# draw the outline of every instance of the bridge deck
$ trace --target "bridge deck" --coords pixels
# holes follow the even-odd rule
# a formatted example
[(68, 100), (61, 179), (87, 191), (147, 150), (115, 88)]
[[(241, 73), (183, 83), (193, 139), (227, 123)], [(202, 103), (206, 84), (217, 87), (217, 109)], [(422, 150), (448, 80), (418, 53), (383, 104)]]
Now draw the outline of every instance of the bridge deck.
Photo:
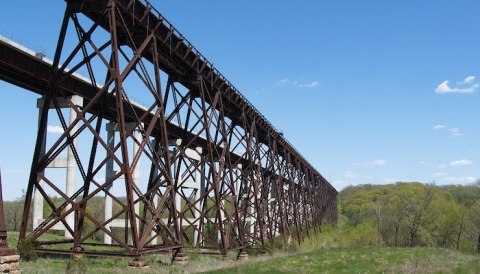
[[(158, 50), (161, 56), (169, 56), (168, 59), (160, 59), (161, 69), (165, 71), (170, 75), (176, 75), (178, 82), (193, 91), (197, 89), (195, 82), (200, 77), (209, 81), (214, 90), (220, 90), (227, 104), (222, 111), (233, 121), (240, 121), (242, 113), (248, 115), (250, 119), (256, 121), (259, 126), (258, 136), (263, 143), (268, 143), (267, 139), (269, 135), (276, 140), (279, 147), (279, 153), (282, 154), (282, 149), (285, 149), (304, 166), (318, 177), (325, 183), (330, 184), (283, 136), (214, 66), (167, 20), (146, 0), (117, 0), (118, 11), (123, 13), (124, 18), (136, 21), (130, 27), (135, 34), (132, 38), (140, 44), (146, 37), (147, 29), (151, 30), (161, 21), (161, 25), (156, 31), (156, 38), (159, 46)], [(109, 1), (80, 1), (83, 5), (81, 11), (94, 22), (98, 22), (101, 27), (108, 31), (109, 23), (102, 11)], [(127, 37), (119, 37), (121, 44), (126, 44)], [(147, 51), (143, 56), (151, 61), (152, 57)], [(134, 13), (134, 18), (129, 17)]]
[[(49, 80), (52, 73), (52, 64), (51, 60), (40, 56), (35, 52), (28, 49), (19, 44), (4, 37), (0, 36), (0, 79), (43, 96), (47, 89)], [(65, 75), (65, 80), (61, 82), (60, 88), (62, 93), (69, 96), (76, 95), (83, 97), (87, 104), (95, 95), (99, 89), (91, 85), (86, 78), (76, 73)], [(208, 144), (204, 138), (195, 138), (194, 134), (186, 131), (182, 128), (172, 122), (168, 122), (167, 125), (169, 134), (171, 139), (178, 139), (184, 137), (187, 133), (187, 139), (193, 140), (192, 145), (204, 148), (206, 148)], [(104, 118), (112, 121), (116, 121), (116, 108), (114, 95), (108, 95), (105, 101), (107, 104), (98, 105), (97, 107), (92, 109), (92, 114), (102, 114)], [(247, 165), (250, 161), (231, 151), (230, 156), (233, 161), (239, 164)], [(134, 104), (136, 112), (138, 116), (143, 116), (147, 110), (139, 104)], [(134, 121), (134, 117), (128, 116), (125, 121)], [(336, 191), (325, 179), (325, 182), (331, 190)], [(153, 117), (153, 112), (149, 115)], [(223, 151), (219, 147), (218, 151)]]
[[(227, 250), (239, 249), (241, 254), (248, 245), (264, 248), (266, 238), (272, 240), (280, 233), (295, 233), (298, 240), (313, 227), (319, 226), (324, 218), (330, 223), (336, 220), (336, 190), (320, 174), (206, 58), (202, 55), (157, 11), (144, 0), (69, 0), (60, 33), (54, 62), (7, 39), (0, 39), (0, 79), (45, 96), (25, 202), (20, 238), (36, 240), (54, 225), (62, 223), (72, 240), (61, 241), (72, 243), (74, 252), (80, 251), (91, 235), (101, 230), (124, 249), (125, 254), (135, 256), (167, 248), (181, 254), (184, 241), (197, 246), (188, 238), (195, 237), (200, 247), (218, 249), (225, 257)], [(70, 162), (67, 166), (67, 187), (65, 192), (56, 184), (64, 184), (44, 173), (45, 167), (68, 147)], [(105, 220), (90, 216), (86, 210), (94, 196), (102, 192), (110, 199), (114, 199), (120, 208), (114, 215), (105, 213)], [(34, 192), (52, 208), (52, 213), (27, 236), (29, 214)], [(50, 111), (46, 108), (52, 99), (55, 103), (55, 110), (65, 131), (46, 151), (45, 137)], [(87, 171), (86, 161), (79, 156), (75, 142), (85, 132), (94, 136)], [(198, 189), (184, 194), (180, 173), (193, 167), (198, 177)], [(145, 156), (152, 159), (148, 187), (139, 189), (139, 159)], [(83, 104), (69, 102), (72, 109), (69, 127), (58, 102), (58, 96), (74, 96), (83, 97)], [(113, 136), (101, 134), (104, 119), (117, 123), (120, 131)], [(71, 49), (64, 45), (67, 32), (73, 25), (78, 37), (78, 44)], [(109, 227), (122, 214), (126, 216), (123, 237)], [(128, 99), (134, 92), (154, 99), (145, 107)], [(121, 201), (110, 189), (113, 184), (122, 186), (127, 201)], [(186, 150), (201, 146), (199, 161), (189, 159)], [(52, 190), (62, 197), (62, 204), (57, 208), (47, 190)], [(76, 168), (83, 176), (83, 186), (74, 186)], [(89, 78), (75, 74), (81, 67), (88, 70)], [(87, 219), (93, 223), (93, 228), (85, 230), (83, 224)], [(112, 173), (110, 164), (115, 162), (120, 170)], [(96, 84), (96, 78), (105, 78), (104, 86)], [(171, 140), (182, 139), (173, 150)], [(188, 212), (200, 223), (190, 223)], [(163, 240), (160, 245), (150, 243), (159, 237)], [(157, 218), (168, 214), (167, 224)], [(168, 77), (166, 88), (162, 90), (165, 73)], [(104, 151), (106, 155), (104, 160), (95, 158)], [(43, 242), (53, 247), (60, 242)], [(106, 176), (100, 175), (102, 168), (106, 168)], [(149, 144), (153, 138), (156, 142), (154, 148)], [(133, 86), (137, 79), (143, 83)], [(138, 211), (143, 204), (141, 216)]]

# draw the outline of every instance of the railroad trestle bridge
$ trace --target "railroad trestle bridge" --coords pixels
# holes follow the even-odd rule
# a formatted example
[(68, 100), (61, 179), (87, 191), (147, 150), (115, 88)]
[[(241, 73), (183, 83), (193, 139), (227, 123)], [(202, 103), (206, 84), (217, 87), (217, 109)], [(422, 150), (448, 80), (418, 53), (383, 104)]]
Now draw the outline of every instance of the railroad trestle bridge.
[[(0, 44), (0, 78), (41, 95), (37, 105), (39, 109), (38, 131), (28, 184), (19, 240), (38, 241), (41, 245), (38, 251), (48, 253), (130, 256), (137, 258), (144, 254), (173, 251), (173, 260), (180, 263), (186, 260), (185, 250), (190, 247), (226, 256), (227, 251), (235, 250), (242, 259), (247, 248), (261, 248), (281, 235), (290, 235), (300, 241), (323, 223), (336, 223), (336, 191), (329, 183), (205, 57), (190, 43), (150, 4), (143, 0), (68, 0), (54, 57), (51, 61), (3, 38)], [(44, 240), (43, 235), (51, 229), (64, 230), (65, 240)], [(47, 136), (47, 127), (52, 120), (62, 125), (62, 134)], [(104, 215), (99, 219), (90, 208), (98, 207), (98, 196), (103, 201)], [(97, 232), (103, 234), (103, 242), (90, 241)], [(141, 176), (147, 176), (146, 184), (141, 182)], [(141, 172), (141, 164), (149, 172)], [(43, 212), (44, 202), (49, 210)], [(80, 70), (88, 76), (79, 76)]]

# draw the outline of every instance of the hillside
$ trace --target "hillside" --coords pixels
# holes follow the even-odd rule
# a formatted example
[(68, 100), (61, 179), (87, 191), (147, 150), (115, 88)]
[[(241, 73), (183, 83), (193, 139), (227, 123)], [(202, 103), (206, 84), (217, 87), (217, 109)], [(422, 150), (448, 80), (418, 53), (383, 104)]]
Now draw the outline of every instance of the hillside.
[(204, 273), (480, 273), (480, 257), (473, 255), (469, 255), (445, 249), (419, 248), (371, 248), (360, 247), (356, 248), (338, 248), (319, 250), (307, 253), (289, 256), (281, 257), (266, 261), (247, 263), (237, 267), (207, 272)]
[(421, 246), (447, 248), (472, 253), (480, 249), (479, 239), (480, 235), (480, 188), (476, 186), (444, 186), (428, 185), (417, 183), (397, 183), (386, 185), (364, 185), (346, 188), (339, 193), (340, 225), (346, 233), (345, 241), (354, 246), (392, 246), (415, 247)]
[[(187, 266), (168, 266), (170, 259), (168, 254), (146, 256), (151, 268), (141, 273), (188, 273), (210, 271), (206, 273), (453, 273), (480, 273), (480, 256), (476, 254), (479, 246), (480, 226), (480, 188), (473, 186), (439, 186), (416, 183), (398, 183), (388, 185), (364, 185), (347, 188), (340, 192), (338, 199), (339, 221), (337, 226), (323, 226), (320, 233), (312, 233), (300, 246), (295, 242), (288, 246), (284, 246), (282, 241), (270, 244), (270, 254), (266, 256), (255, 255), (252, 251), (249, 261), (241, 262), (235, 261), (235, 254), (230, 254), (230, 260), (224, 261), (217, 257), (200, 255), (193, 252), (189, 253), (190, 260)], [(79, 265), (74, 264), (66, 257), (43, 257), (34, 262), (22, 261), (22, 269), (27, 273), (54, 273), (77, 268), (88, 273), (124, 273), (129, 259), (95, 258), (88, 258)], [(9, 233), (10, 245), (15, 246), (17, 233)]]

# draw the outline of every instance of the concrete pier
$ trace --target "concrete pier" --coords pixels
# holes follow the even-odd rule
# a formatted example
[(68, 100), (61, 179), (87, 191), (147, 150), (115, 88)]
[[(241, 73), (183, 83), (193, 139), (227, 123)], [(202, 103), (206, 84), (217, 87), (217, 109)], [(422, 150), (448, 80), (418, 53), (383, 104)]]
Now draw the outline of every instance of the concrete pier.
[[(77, 164), (71, 147), (69, 147), (67, 152), (67, 156), (66, 193), (67, 196), (71, 197), (75, 194), (76, 188), (75, 182), (76, 180), (76, 174)], [(65, 217), (66, 222), (73, 230), (75, 222), (75, 216), (74, 211)], [(72, 104), (79, 107), (83, 106), (83, 98), (76, 96), (72, 96), (71, 99)], [(74, 109), (70, 108), (70, 126), (77, 118), (77, 114)], [(78, 125), (79, 124), (75, 125), (70, 133), (71, 136), (76, 133), (78, 129)], [(65, 237), (68, 238), (73, 238), (73, 237), (68, 230), (65, 230)], [(73, 141), (73, 145), (76, 149), (78, 146), (78, 140), (76, 137)], [(65, 209), (67, 211), (73, 207), (71, 205), (67, 205)]]
[[(48, 168), (66, 168), (66, 188), (65, 192), (67, 196), (72, 197), (76, 190), (76, 186), (75, 182), (76, 178), (77, 166), (71, 147), (69, 145), (67, 152), (67, 159), (57, 158), (49, 164)], [(70, 112), (68, 127), (76, 120), (77, 115), (73, 108), (70, 107), (69, 101), (76, 107), (83, 107), (83, 98), (75, 95), (68, 98), (61, 97), (57, 98), (60, 108), (69, 108)], [(43, 204), (44, 200), (41, 194), (36, 189), (35, 191), (33, 201), (33, 230), (37, 227), (44, 221), (43, 210)], [(65, 238), (73, 239), (73, 236), (60, 222), (51, 229), (56, 230), (65, 230)], [(74, 231), (75, 219), (74, 212), (66, 216), (65, 220), (69, 227)], [(40, 98), (37, 102), (37, 106), (39, 109), (39, 121), (44, 105), (44, 99)], [(46, 134), (42, 145), (41, 158), (45, 153), (45, 148), (47, 140), (47, 135)], [(78, 124), (71, 130), (70, 135), (73, 135), (78, 129)], [(77, 148), (77, 139), (75, 138), (72, 145)], [(54, 108), (53, 102), (51, 102), (49, 107), (50, 109)], [(72, 207), (68, 204), (64, 210), (68, 210)], [(38, 182), (43, 186), (45, 182)]]
[[(115, 132), (119, 132), (119, 128), (117, 124), (112, 122), (106, 125), (107, 137), (107, 143), (108, 146), (112, 151), (115, 146)], [(106, 194), (104, 202), (104, 217), (106, 221), (112, 218), (113, 214), (113, 202), (112, 197)], [(127, 127), (126, 130), (133, 130), (131, 137), (138, 141), (138, 142), (142, 142), (142, 136), (140, 131), (136, 129), (137, 125), (136, 123), (127, 123)], [(111, 178), (118, 172), (114, 170), (114, 160), (111, 158), (106, 161), (106, 174), (105, 176), (106, 180)], [(133, 182), (139, 189), (141, 184), (140, 177), (140, 160), (135, 167), (132, 176)], [(118, 227), (125, 228), (125, 219), (115, 219), (105, 225), (108, 230), (111, 230), (112, 227)], [(139, 148), (137, 142), (133, 141), (132, 148), (132, 160), (138, 152)], [(104, 244), (112, 244), (112, 239), (108, 234), (104, 233)], [(139, 215), (140, 204), (136, 203), (134, 207), (135, 209), (135, 214)], [(138, 195), (134, 192), (133, 195), (133, 199), (136, 200), (138, 199)], [(111, 190), (113, 183), (107, 187), (107, 191)]]

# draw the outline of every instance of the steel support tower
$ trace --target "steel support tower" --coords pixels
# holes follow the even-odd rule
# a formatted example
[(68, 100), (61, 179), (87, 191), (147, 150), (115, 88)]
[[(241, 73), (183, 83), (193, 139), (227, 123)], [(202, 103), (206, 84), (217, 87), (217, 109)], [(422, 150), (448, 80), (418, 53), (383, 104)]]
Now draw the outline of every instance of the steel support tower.
[[(173, 252), (173, 260), (185, 258), (185, 249), (192, 247), (225, 256), (233, 250), (243, 257), (247, 248), (261, 248), (280, 235), (292, 235), (299, 241), (322, 224), (336, 222), (336, 191), (230, 82), (148, 2), (136, 0), (68, 0), (52, 65), (47, 65), (25, 56), (25, 64), (13, 58), (15, 51), (0, 51), (0, 78), (30, 89), (43, 95), (37, 138), (26, 195), (20, 239), (40, 242), (39, 252), (139, 257), (144, 254), (166, 251)], [(66, 151), (72, 157), (77, 180), (74, 191), (62, 189), (66, 179), (46, 169)], [(29, 219), (34, 193), (42, 196), (49, 207), (42, 222), (31, 231)], [(99, 197), (109, 199), (112, 209), (106, 220), (94, 215), (91, 210)], [(53, 241), (41, 237), (58, 223), (73, 237)], [(47, 127), (52, 118), (62, 125), (63, 133), (46, 143)], [(149, 179), (142, 184), (136, 183), (139, 161), (150, 170), (141, 175)], [(114, 138), (109, 139), (105, 132), (108, 123), (115, 123)], [(91, 241), (92, 236), (100, 232), (108, 236), (109, 241)], [(63, 103), (65, 99), (73, 114), (67, 119)], [(71, 99), (73, 95), (83, 98), (83, 105), (75, 104)], [(88, 76), (79, 79), (76, 72), (82, 72)], [(74, 216), (74, 222), (66, 221), (66, 216)], [(123, 227), (117, 227), (118, 220), (123, 220)], [(26, 71), (37, 69), (31, 76)]]

